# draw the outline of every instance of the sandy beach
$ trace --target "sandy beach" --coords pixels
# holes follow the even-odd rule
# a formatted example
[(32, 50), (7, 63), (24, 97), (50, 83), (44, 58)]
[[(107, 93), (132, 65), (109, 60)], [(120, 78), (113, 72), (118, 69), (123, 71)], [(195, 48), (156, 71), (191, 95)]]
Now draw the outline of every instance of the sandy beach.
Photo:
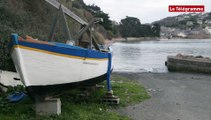
[(138, 104), (124, 108), (121, 108), (117, 110), (120, 114), (126, 115), (133, 119), (138, 120), (211, 120), (211, 86), (211, 75), (203, 74), (181, 73), (113, 73), (115, 74), (119, 74), (123, 76), (129, 77), (131, 79), (136, 80), (138, 84), (142, 84), (148, 90), (151, 95), (151, 99), (149, 99), (139, 104)]

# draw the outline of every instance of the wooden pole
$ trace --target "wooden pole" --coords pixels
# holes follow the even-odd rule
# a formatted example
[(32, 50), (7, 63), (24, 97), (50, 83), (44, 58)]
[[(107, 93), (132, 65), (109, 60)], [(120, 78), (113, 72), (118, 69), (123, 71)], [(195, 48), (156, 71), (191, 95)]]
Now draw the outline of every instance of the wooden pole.
[[(52, 27), (49, 35), (49, 39), (47, 40), (52, 41), (55, 35), (56, 26), (60, 15), (60, 11), (58, 10), (57, 14), (54, 19)], [(61, 10), (61, 7), (60, 8)]]
[(71, 37), (69, 29), (65, 15), (62, 7), (60, 7), (60, 9), (62, 17), (61, 16), (63, 26), (64, 32), (66, 36), (66, 40), (73, 40)]

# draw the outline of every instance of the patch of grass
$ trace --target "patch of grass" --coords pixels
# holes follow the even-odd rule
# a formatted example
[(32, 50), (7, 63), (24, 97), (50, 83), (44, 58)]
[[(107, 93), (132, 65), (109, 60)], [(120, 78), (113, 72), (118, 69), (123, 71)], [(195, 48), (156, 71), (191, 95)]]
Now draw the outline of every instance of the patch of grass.
[(113, 91), (116, 93), (113, 93), (119, 96), (121, 101), (120, 105), (121, 107), (125, 107), (125, 106), (137, 103), (139, 103), (149, 98), (150, 98), (150, 97), (143, 87), (142, 86), (138, 84), (126, 83), (122, 82), (124, 83), (113, 83)]
[[(120, 98), (120, 105), (111, 105), (100, 103), (100, 100), (103, 95), (105, 95), (106, 91), (106, 87), (102, 89), (95, 90), (91, 92), (83, 91), (80, 89), (74, 89), (66, 92), (62, 95), (60, 96), (62, 103), (62, 114), (58, 116), (57, 115), (45, 116), (37, 116), (35, 115), (33, 101), (28, 98), (18, 103), (8, 103), (5, 98), (5, 94), (4, 97), (0, 95), (0, 119), (7, 120), (11, 120), (15, 119), (22, 120), (57, 120), (72, 120), (70, 119), (76, 120), (74, 119), (81, 120), (102, 120), (106, 119), (113, 120), (126, 120), (131, 119), (125, 116), (120, 115), (112, 110), (117, 108), (141, 102), (150, 97), (142, 86), (133, 82), (127, 78), (120, 76), (116, 75), (112, 75), (112, 87), (115, 95), (119, 96)], [(106, 85), (106, 83), (103, 84)]]
[(149, 94), (147, 92), (143, 86), (139, 84), (134, 80), (130, 79), (127, 77), (125, 77), (120, 75), (114, 74), (111, 76), (112, 82), (112, 88), (114, 92), (114, 94), (118, 95), (120, 97), (120, 101), (121, 101), (119, 106), (124, 107), (128, 105), (130, 105), (142, 102), (143, 101), (150, 98)]
[(117, 82), (121, 82), (119, 83), (124, 82), (126, 82), (129, 83), (127, 82), (132, 83), (134, 84), (138, 82), (127, 77), (117, 74), (113, 73), (111, 77), (111, 80)]

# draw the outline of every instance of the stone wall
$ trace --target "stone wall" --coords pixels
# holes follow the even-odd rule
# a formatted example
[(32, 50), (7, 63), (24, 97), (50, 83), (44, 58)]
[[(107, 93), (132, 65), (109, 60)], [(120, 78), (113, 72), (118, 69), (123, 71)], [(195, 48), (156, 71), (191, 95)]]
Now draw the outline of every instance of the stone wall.
[(186, 56), (176, 55), (178, 56), (168, 56), (167, 60), (167, 64), (166, 64), (169, 71), (175, 71), (190, 72), (207, 73), (211, 73), (211, 59), (207, 57), (207, 58), (202, 57)]

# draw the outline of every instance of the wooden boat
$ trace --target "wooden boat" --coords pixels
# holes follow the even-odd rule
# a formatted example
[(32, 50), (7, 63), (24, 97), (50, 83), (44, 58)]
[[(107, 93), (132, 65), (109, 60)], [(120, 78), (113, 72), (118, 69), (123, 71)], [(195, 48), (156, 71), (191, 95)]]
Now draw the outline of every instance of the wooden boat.
[[(110, 72), (112, 68), (112, 55), (111, 50), (101, 50), (95, 40), (92, 34), (93, 24), (94, 24), (102, 19), (94, 19), (89, 23), (87, 23), (68, 9), (59, 3), (55, 0), (44, 0), (53, 6), (58, 9), (58, 13), (55, 18), (54, 23), (51, 30), (49, 38), (49, 43), (44, 41), (36, 40), (28, 36), (24, 39), (16, 34), (12, 34), (12, 40), (9, 46), (11, 53), (12, 59), (14, 63), (18, 73), (19, 73), (22, 81), (26, 87), (28, 91), (32, 94), (37, 94), (48, 93), (52, 91), (56, 91), (62, 89), (74, 87), (83, 84), (87, 85), (94, 84), (101, 82), (106, 79), (109, 80)], [(66, 40), (72, 42), (72, 45), (68, 44), (54, 42), (50, 42), (53, 39), (57, 21), (58, 21), (59, 17), (62, 17), (64, 32), (66, 36)], [(73, 39), (70, 34), (68, 26), (66, 21), (65, 14), (70, 17), (77, 22), (81, 24), (82, 29), (78, 32), (78, 36)], [(80, 38), (87, 30), (90, 35), (89, 47), (80, 47)]]
[(18, 72), (20, 76), (22, 81), (30, 93), (35, 94), (48, 93), (46, 92), (55, 91), (55, 89), (61, 89), (69, 87), (73, 87), (78, 85), (85, 84), (87, 85), (94, 84), (101, 82), (106, 79), (106, 73), (112, 69), (108, 69), (108, 65), (111, 64), (111, 52), (104, 52), (96, 50), (81, 48), (83, 47), (76, 46), (60, 43), (52, 42), (48, 42), (37, 40), (29, 39), (31, 40), (24, 40), (16, 34), (12, 34), (12, 40), (9, 46), (11, 53), (12, 59)]

